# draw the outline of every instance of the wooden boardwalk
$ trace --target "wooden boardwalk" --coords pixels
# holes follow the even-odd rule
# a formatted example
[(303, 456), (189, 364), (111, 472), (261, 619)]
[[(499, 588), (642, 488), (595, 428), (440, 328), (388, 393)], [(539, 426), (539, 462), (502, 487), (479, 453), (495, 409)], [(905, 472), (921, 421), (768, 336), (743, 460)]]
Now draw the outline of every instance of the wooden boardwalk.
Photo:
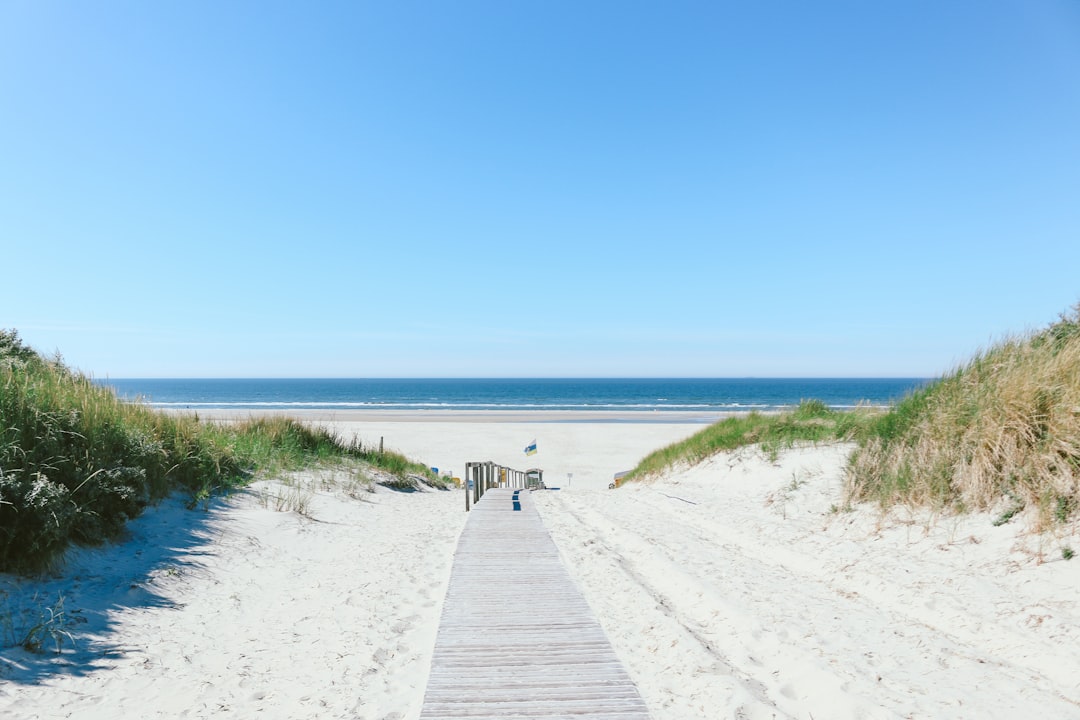
[(648, 720), (648, 714), (641, 697), (616, 656), (596, 618), (568, 574), (527, 490), (492, 489), (474, 506), (458, 544), (420, 720), (502, 720), (507, 718)]

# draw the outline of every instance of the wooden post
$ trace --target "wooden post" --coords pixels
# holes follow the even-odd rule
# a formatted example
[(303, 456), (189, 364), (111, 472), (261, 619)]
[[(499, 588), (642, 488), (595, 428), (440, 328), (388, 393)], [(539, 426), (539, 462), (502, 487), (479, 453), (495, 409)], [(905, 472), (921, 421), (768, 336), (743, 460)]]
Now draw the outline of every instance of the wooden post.
[(469, 486), (470, 478), (471, 478), (473, 463), (467, 463), (464, 474), (465, 506), (466, 512), (470, 512), (470, 495), (471, 491)]
[(380, 442), (379, 451), (380, 455), (383, 454), (384, 443), (384, 439), (383, 436), (380, 436)]

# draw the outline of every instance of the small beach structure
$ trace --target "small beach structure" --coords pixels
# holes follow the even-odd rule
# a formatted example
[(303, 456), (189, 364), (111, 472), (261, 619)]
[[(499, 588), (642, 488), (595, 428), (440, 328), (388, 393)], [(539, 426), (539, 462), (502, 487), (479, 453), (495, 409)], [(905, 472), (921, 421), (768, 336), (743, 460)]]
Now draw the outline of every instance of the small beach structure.
[(609, 489), (613, 489), (617, 488), (621, 485), (623, 480), (631, 471), (622, 471), (614, 474), (613, 481), (608, 485)]

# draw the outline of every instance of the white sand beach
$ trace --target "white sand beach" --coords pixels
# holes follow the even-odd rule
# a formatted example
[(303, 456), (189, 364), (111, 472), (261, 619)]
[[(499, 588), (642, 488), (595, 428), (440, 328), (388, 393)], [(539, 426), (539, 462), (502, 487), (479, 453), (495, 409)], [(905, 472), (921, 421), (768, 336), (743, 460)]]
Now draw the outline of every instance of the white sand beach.
[[(438, 467), (460, 473), (465, 461), (490, 459), (513, 467), (544, 467), (547, 483), (564, 489), (533, 494), (551, 535), (656, 720), (735, 718), (1080, 718), (1080, 561), (1064, 561), (1062, 547), (1080, 548), (1076, 526), (1052, 536), (1024, 535), (1022, 517), (995, 528), (990, 514), (939, 518), (901, 511), (883, 519), (873, 507), (840, 508), (845, 445), (797, 449), (771, 459), (752, 449), (726, 454), (648, 483), (607, 491), (612, 473), (632, 467), (643, 454), (701, 429), (695, 423), (469, 421), (441, 418), (415, 422), (334, 417), (312, 418)], [(248, 491), (192, 511), (172, 499), (131, 523), (128, 537), (117, 545), (73, 552), (66, 566), (48, 579), (31, 581), (0, 575), (0, 609), (14, 613), (3, 637), (7, 645), (36, 621), (21, 609), (53, 605), (62, 593), (67, 613), (61, 653), (31, 653), (9, 646), (0, 651), (0, 717), (25, 718), (417, 718), (420, 709), (456, 540), (466, 519), (461, 491), (401, 493), (381, 488), (370, 492), (344, 473), (300, 476), (300, 491), (261, 481)], [(539, 453), (527, 457), (522, 449), (535, 439)]]
[[(359, 438), (365, 445), (383, 443), (385, 447), (460, 477), (467, 461), (490, 461), (517, 469), (542, 468), (546, 485), (566, 489), (606, 489), (615, 473), (631, 469), (648, 453), (689, 436), (724, 414), (707, 415), (684, 413), (524, 411), (414, 412), (348, 410), (325, 413), (309, 411), (290, 414), (311, 423), (330, 427), (345, 439)], [(200, 415), (218, 419), (242, 419), (250, 415), (233, 411), (216, 411)], [(525, 447), (536, 440), (537, 455), (525, 455)]]

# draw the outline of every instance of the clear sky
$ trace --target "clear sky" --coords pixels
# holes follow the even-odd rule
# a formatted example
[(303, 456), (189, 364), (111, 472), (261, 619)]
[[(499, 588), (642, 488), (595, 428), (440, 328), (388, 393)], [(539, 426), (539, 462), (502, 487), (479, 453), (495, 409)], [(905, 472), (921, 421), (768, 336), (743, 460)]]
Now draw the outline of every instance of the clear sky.
[(1004, 335), (1046, 325), (1080, 299), (1080, 3), (1070, 0), (705, 1), (151, 2), (0, 0), (0, 327), (16, 328), (27, 343), (97, 377), (662, 376), (937, 376)]

